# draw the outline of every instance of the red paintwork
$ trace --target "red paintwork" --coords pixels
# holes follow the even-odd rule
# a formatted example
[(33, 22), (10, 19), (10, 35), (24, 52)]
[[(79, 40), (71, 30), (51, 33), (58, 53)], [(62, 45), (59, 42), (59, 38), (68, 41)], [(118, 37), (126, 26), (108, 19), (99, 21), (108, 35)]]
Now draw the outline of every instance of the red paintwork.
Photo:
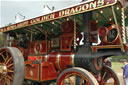
[[(101, 45), (120, 45), (121, 43), (120, 43), (121, 42), (119, 38), (119, 33), (118, 34), (117, 38), (114, 41), (110, 42), (107, 41), (107, 35), (108, 33), (111, 29), (116, 28), (118, 29), (117, 26), (115, 24), (113, 24), (109, 27), (107, 29), (104, 27), (104, 28), (103, 27), (99, 31), (100, 36), (102, 36), (103, 37), (103, 40), (101, 41)], [(103, 33), (100, 33), (101, 31), (104, 31), (104, 33), (106, 34), (105, 36)], [(119, 27), (119, 32), (121, 28)], [(120, 33), (121, 33), (121, 32)]]
[(74, 25), (73, 21), (67, 21), (62, 23), (62, 27), (63, 31), (62, 29), (63, 33), (68, 33), (73, 32), (74, 26)]
[(54, 64), (55, 68), (55, 69), (60, 70), (59, 65), (58, 67), (57, 57), (59, 53), (59, 51), (55, 51), (57, 52), (51, 52), (48, 56), (48, 62), (52, 62)]
[(46, 54), (47, 52), (47, 41), (34, 41), (36, 42), (31, 42), (29, 46), (29, 50), (28, 48), (29, 51), (30, 56), (31, 55), (36, 54)]
[(61, 51), (71, 51), (71, 46), (73, 39), (73, 35), (74, 37), (73, 33), (64, 33), (66, 34), (62, 34), (60, 37), (61, 43)]
[(59, 71), (57, 72), (54, 67), (53, 63), (49, 62), (42, 62), (41, 67), (41, 75), (40, 73), (41, 77), (41, 81), (43, 81), (52, 80), (57, 78), (60, 72)]
[[(44, 81), (56, 79), (59, 74), (59, 71), (57, 72), (54, 67), (53, 63), (49, 62), (43, 62), (40, 64), (33, 64), (29, 61), (26, 61), (25, 64), (25, 79), (27, 79), (39, 81)], [(40, 69), (41, 72), (39, 72)]]
[(98, 31), (99, 35), (100, 36), (105, 36), (107, 34), (108, 30), (106, 27), (101, 27), (101, 29), (100, 27)]
[(30, 70), (32, 70), (32, 65), (30, 64), (33, 64), (29, 61), (26, 61), (25, 64), (25, 79), (29, 79), (32, 80), (33, 78), (30, 74)]
[(37, 60), (37, 56), (28, 56), (28, 60), (32, 61), (33, 60)]
[(60, 66), (61, 70), (64, 70), (68, 68), (68, 66), (72, 66), (72, 60), (71, 62), (72, 58), (71, 55), (72, 57), (72, 52), (62, 52), (60, 58)]
[(40, 72), (38, 71), (40, 71), (39, 67), (40, 69), (40, 64), (33, 64), (33, 69), (32, 67), (33, 73), (33, 80), (39, 81), (40, 77), (39, 79)]
[(128, 44), (126, 44), (125, 46), (124, 44), (124, 49), (127, 50), (128, 50)]
[[(39, 56), (38, 58), (41, 59), (42, 59), (42, 63), (39, 64), (41, 65), (37, 64), (32, 64), (31, 60), (32, 61), (36, 61), (37, 59), (37, 56), (28, 56), (28, 61), (25, 62), (26, 66), (25, 64), (25, 78), (28, 79), (35, 80), (39, 81), (39, 75), (41, 75), (41, 81), (52, 80), (52, 79), (56, 79), (60, 71), (60, 70), (64, 70), (65, 69), (69, 66), (72, 66), (72, 57), (71, 59), (72, 52), (61, 52), (61, 53), (57, 51), (56, 52), (52, 52), (48, 55), (48, 59), (46, 62), (43, 58), (45, 57), (43, 56)], [(31, 71), (34, 73), (32, 77), (31, 75)], [(58, 57), (56, 56), (60, 55), (59, 60), (58, 62)], [(41, 69), (41, 73), (39, 73), (39, 68)]]

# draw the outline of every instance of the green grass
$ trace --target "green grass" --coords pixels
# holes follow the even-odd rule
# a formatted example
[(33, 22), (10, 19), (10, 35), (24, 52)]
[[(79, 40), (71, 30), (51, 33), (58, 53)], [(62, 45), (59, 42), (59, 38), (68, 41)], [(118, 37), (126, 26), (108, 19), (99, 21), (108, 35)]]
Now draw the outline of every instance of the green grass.
[[(124, 81), (122, 76), (123, 74), (123, 69), (121, 69), (121, 66), (124, 66), (124, 64), (119, 62), (112, 62), (112, 68), (118, 75), (120, 79), (122, 85), (124, 85)], [(120, 74), (122, 75), (119, 75)], [(113, 85), (113, 84), (112, 83), (112, 85)]]
[(112, 62), (112, 69), (116, 72), (122, 73), (123, 71), (121, 68), (121, 66), (124, 66), (124, 64), (119, 62)]

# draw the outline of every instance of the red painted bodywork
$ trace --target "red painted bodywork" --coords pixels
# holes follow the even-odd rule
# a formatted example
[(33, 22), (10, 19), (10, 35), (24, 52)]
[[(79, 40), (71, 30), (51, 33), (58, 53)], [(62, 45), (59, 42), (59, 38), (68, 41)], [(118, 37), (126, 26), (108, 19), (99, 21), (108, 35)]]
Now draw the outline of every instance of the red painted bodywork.
[[(108, 27), (103, 27), (99, 29), (99, 36), (103, 37), (103, 40), (101, 41), (101, 45), (120, 45), (121, 43), (119, 36), (121, 35), (121, 31), (120, 33), (121, 28), (119, 26), (117, 29), (117, 26), (114, 24), (111, 25), (111, 26), (107, 28)], [(117, 35), (116, 39), (111, 42), (108, 42), (107, 39), (107, 35), (110, 30), (114, 29), (115, 27), (118, 31), (118, 28), (119, 28), (119, 31)]]
[[(60, 72), (61, 71), (69, 67), (73, 66), (72, 59), (73, 51), (71, 49), (71, 45), (73, 41), (73, 33), (65, 33), (61, 35), (60, 38), (61, 45), (59, 49), (57, 47), (56, 50), (58, 49), (58, 51), (53, 50), (51, 46), (51, 41), (36, 41), (32, 42), (29, 44), (29, 48), (26, 50), (29, 51), (27, 55), (28, 55), (28, 58), (26, 62), (24, 63), (26, 64), (25, 67), (25, 78), (30, 80), (34, 80), (42, 82), (43, 81), (52, 80), (57, 78)], [(48, 54), (47, 49), (51, 49), (50, 50)], [(53, 43), (54, 45), (56, 44), (54, 43)], [(48, 43), (48, 47), (47, 45)]]

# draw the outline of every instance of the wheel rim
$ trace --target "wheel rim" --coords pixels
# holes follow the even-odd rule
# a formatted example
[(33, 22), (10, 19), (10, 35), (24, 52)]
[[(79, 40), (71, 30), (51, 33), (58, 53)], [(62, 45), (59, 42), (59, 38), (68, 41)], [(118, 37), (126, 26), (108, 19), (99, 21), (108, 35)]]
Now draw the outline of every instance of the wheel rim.
[(14, 72), (14, 65), (13, 58), (10, 53), (9, 53), (7, 49), (1, 49), (0, 52), (0, 76), (2, 76), (0, 79), (0, 81), (2, 85), (12, 85), (12, 83)]
[[(66, 74), (65, 73), (65, 77), (64, 75), (62, 79), (60, 80), (63, 80), (59, 82), (58, 85), (91, 85), (88, 79), (80, 74), (81, 73), (74, 72), (70, 72)], [(79, 79), (79, 82), (77, 82), (77, 79)]]
[(74, 67), (74, 68), (67, 69), (61, 73), (62, 74), (58, 77), (57, 81), (57, 85), (98, 85), (98, 83), (96, 79), (95, 79), (93, 75), (86, 70), (81, 68)]
[(104, 66), (102, 72), (102, 77), (101, 78), (100, 85), (106, 85), (111, 84), (116, 85), (120, 85), (120, 81), (118, 76), (117, 75), (110, 67)]
[(23, 55), (22, 54), (17, 48), (13, 47), (7, 47), (3, 48), (0, 48), (0, 85), (22, 85), (23, 79), (24, 81), (24, 77), (25, 71), (24, 73), (25, 68)]

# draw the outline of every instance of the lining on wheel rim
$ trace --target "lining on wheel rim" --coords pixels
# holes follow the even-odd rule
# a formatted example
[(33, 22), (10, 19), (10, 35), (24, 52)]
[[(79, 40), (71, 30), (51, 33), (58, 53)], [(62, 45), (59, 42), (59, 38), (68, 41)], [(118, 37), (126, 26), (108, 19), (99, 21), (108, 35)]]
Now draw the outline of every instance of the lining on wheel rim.
[(7, 47), (3, 48), (0, 48), (0, 76), (2, 76), (0, 79), (0, 85), (21, 85), (24, 79), (24, 59), (21, 52), (16, 48), (12, 47)]

